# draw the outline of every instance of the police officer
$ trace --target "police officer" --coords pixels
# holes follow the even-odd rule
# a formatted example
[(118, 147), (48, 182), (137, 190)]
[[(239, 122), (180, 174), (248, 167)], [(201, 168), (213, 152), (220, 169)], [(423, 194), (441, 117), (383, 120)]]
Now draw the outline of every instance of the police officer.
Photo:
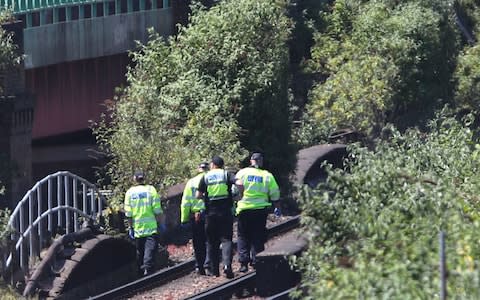
[(134, 173), (133, 179), (136, 184), (127, 190), (125, 195), (124, 206), (125, 215), (127, 218), (129, 227), (128, 231), (130, 238), (135, 240), (137, 252), (137, 263), (140, 274), (148, 275), (154, 271), (155, 254), (158, 246), (157, 237), (157, 233), (166, 229), (162, 219), (163, 213), (159, 196), (156, 190), (153, 186), (144, 184), (145, 175), (141, 170)]
[(237, 203), (236, 213), (238, 217), (237, 226), (237, 232), (238, 236), (237, 247), (240, 264), (241, 262), (240, 272), (247, 272), (249, 263), (255, 267), (257, 253), (264, 251), (264, 244), (266, 240), (266, 222), (269, 209), (273, 202), (275, 206), (275, 215), (280, 216), (281, 212), (279, 202), (280, 193), (278, 185), (273, 175), (269, 172), (262, 169), (263, 163), (263, 155), (260, 153), (253, 153), (250, 159), (251, 166), (240, 170), (235, 177), (240, 199)]
[(223, 272), (227, 278), (233, 278), (234, 276), (231, 265), (232, 259), (233, 214), (232, 211), (233, 204), (231, 188), (235, 181), (233, 174), (228, 172), (223, 169), (224, 161), (220, 156), (214, 156), (211, 161), (210, 166), (210, 170), (200, 180), (196, 198), (203, 198), (205, 202), (206, 214), (206, 223), (205, 227), (207, 238), (207, 252), (209, 257), (212, 275), (219, 276), (219, 270), (220, 242), (222, 247), (222, 252)]
[(205, 268), (209, 268), (209, 261), (206, 252), (205, 216), (205, 205), (203, 200), (196, 198), (196, 193), (200, 180), (208, 169), (208, 162), (203, 162), (198, 165), (198, 170), (199, 174), (189, 180), (186, 184), (183, 193), (181, 203), (181, 223), (183, 228), (187, 227), (192, 229), (192, 238), (196, 263), (196, 272), (201, 275), (205, 275)]

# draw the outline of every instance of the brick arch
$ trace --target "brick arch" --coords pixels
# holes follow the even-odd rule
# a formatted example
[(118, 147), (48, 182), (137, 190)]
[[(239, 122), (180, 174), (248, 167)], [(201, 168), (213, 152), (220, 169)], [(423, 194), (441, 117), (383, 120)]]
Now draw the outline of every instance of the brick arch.
[(306, 184), (313, 188), (321, 181), (323, 181), (326, 177), (326, 173), (321, 164), (325, 161), (333, 165), (335, 168), (342, 167), (343, 163), (343, 159), (347, 156), (347, 152), (346, 145), (342, 144), (322, 144), (300, 150), (297, 156), (297, 165), (293, 179), (293, 182), (298, 185)]
[(71, 299), (84, 299), (136, 279), (136, 252), (135, 245), (130, 241), (126, 239), (103, 234), (95, 234), (87, 229), (81, 232), (64, 236), (57, 240), (47, 251), (44, 258), (37, 265), (24, 291), (24, 296), (30, 296), (37, 292), (40, 298)]
[(116, 238), (106, 235), (99, 235), (93, 239), (85, 241), (79, 248), (75, 248), (75, 251), (67, 261), (71, 268), (65, 268), (61, 275), (50, 291), (50, 294), (62, 295), (62, 298), (69, 299), (77, 299), (95, 295), (101, 292), (115, 287), (122, 283), (127, 282), (136, 277), (135, 264), (136, 253), (135, 246), (131, 243), (124, 239)]

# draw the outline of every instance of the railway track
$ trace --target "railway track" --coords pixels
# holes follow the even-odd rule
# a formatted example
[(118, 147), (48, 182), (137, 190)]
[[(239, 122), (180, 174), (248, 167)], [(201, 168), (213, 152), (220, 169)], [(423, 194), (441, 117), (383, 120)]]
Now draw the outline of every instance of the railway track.
[[(191, 259), (176, 265), (159, 271), (155, 273), (101, 294), (88, 298), (92, 300), (123, 299), (127, 299), (136, 294), (147, 291), (182, 277), (192, 272), (195, 267), (195, 260)], [(255, 272), (251, 272), (239, 277), (233, 279), (193, 296), (187, 299), (202, 299), (202, 294), (207, 293), (203, 297), (207, 296), (216, 299), (220, 299), (225, 297), (221, 295), (229, 295), (245, 286), (251, 285), (255, 277)], [(299, 216), (293, 216), (287, 220), (269, 227), (267, 231), (269, 239), (277, 235), (281, 234), (298, 227), (300, 218)]]
[(243, 289), (253, 289), (255, 285), (255, 280), (256, 272), (251, 272), (241, 276), (228, 281), (222, 284), (213, 287), (199, 293), (193, 296), (187, 298), (184, 300), (190, 300), (213, 299), (230, 299), (230, 296)]

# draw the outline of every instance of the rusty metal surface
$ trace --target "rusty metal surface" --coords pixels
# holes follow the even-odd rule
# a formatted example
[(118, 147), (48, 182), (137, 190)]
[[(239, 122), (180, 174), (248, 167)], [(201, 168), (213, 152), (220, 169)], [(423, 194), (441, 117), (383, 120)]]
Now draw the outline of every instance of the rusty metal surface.
[(101, 113), (105, 111), (104, 103), (112, 100), (115, 88), (126, 83), (125, 75), (127, 66), (130, 60), (126, 54), (116, 55), (53, 65), (34, 69), (26, 70), (26, 87), (36, 98), (32, 136), (35, 139), (83, 130), (89, 127), (89, 120), (98, 120)]

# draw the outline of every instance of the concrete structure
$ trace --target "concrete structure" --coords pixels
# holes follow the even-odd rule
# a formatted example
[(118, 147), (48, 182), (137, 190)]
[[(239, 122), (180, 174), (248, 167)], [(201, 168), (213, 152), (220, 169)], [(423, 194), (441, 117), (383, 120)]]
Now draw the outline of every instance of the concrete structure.
[(152, 28), (163, 36), (167, 36), (173, 34), (173, 16), (171, 7), (147, 11), (141, 11), (98, 18), (84, 19), (47, 25), (43, 26), (27, 28), (24, 31), (25, 68), (30, 69), (42, 67), (49, 65), (126, 53), (136, 48), (136, 41), (146, 42), (148, 38), (147, 28)]

